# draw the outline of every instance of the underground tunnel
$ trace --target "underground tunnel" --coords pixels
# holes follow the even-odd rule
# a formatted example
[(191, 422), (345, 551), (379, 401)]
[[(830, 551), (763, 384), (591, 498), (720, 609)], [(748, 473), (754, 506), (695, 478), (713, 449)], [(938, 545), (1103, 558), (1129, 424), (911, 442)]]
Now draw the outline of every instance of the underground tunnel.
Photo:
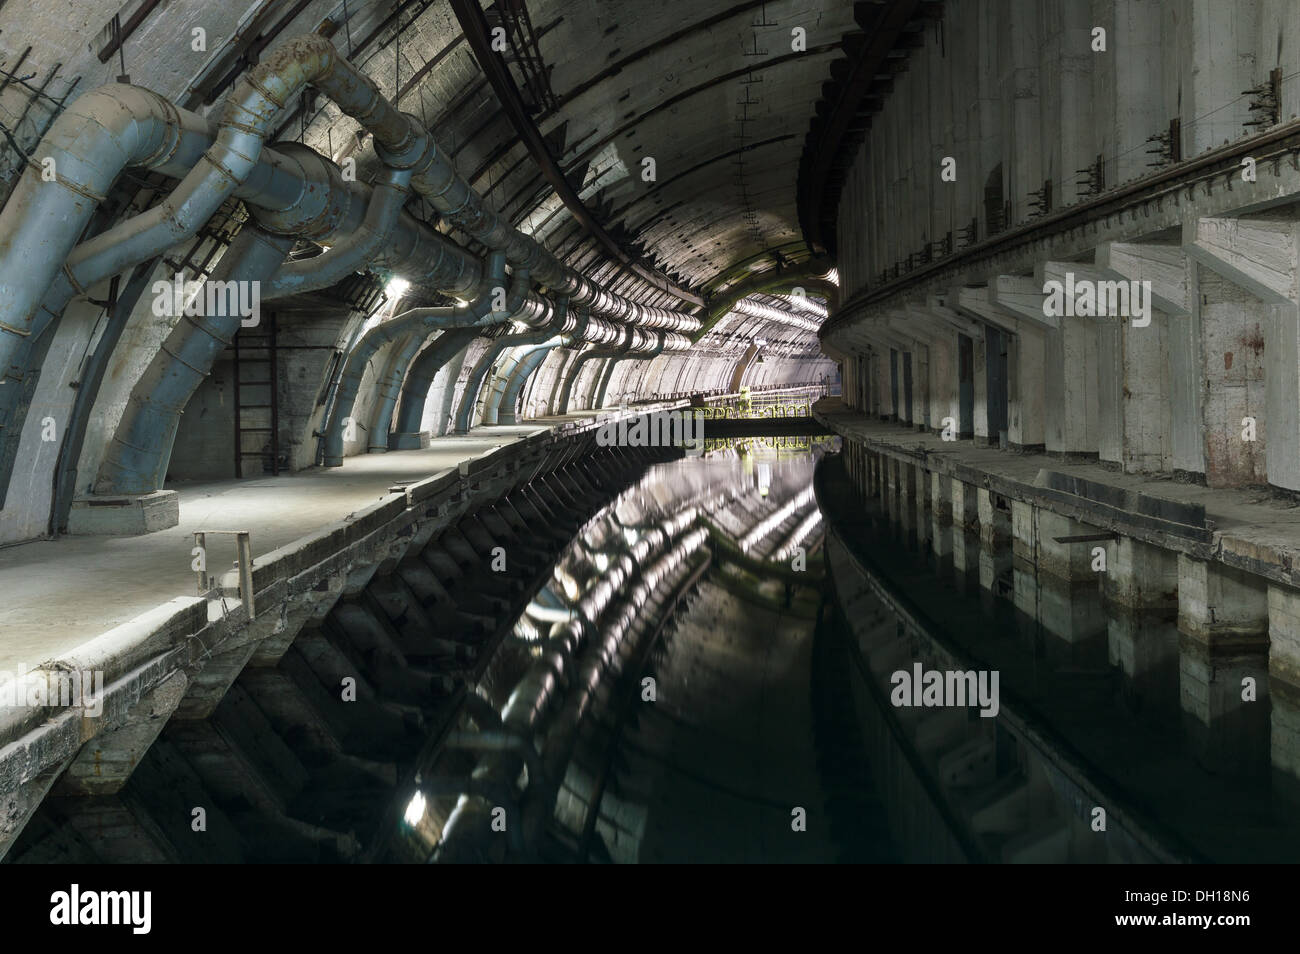
[(228, 4), (141, 0), (2, 0), (0, 31), (0, 860), (12, 865), (251, 864), (1256, 864), (1300, 861), (1300, 11), (1290, 0), (668, 0), (249, 0)]

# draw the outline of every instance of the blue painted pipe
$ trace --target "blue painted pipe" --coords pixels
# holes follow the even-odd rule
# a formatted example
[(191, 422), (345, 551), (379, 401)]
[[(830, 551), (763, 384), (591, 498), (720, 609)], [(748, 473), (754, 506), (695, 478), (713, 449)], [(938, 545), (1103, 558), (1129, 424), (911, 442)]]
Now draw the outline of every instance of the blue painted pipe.
[[(371, 436), (371, 450), (385, 450), (388, 445), (388, 429), (400, 388), (407, 415), (418, 417), (415, 426), (410, 432), (399, 428), (399, 433), (418, 433), (427, 399), (428, 387), (418, 390), (418, 383), (410, 390), (400, 387), (407, 370), (425, 339), (418, 338), (399, 355), (386, 383), (377, 412), (375, 428)], [(534, 298), (531, 309), (528, 292), (530, 281), (528, 269), (519, 268), (512, 274), (510, 288), (505, 304), (508, 314), (504, 321), (514, 320), (531, 311), (524, 320), (531, 322), (548, 320), (551, 313), (550, 304), (544, 299)], [(540, 302), (545, 313), (538, 315), (536, 305)], [(439, 368), (434, 367), (434, 376)]]
[[(324, 429), (324, 447), (323, 462), (325, 466), (341, 466), (343, 462), (345, 430), (354, 406), (366, 368), (374, 354), (383, 346), (400, 340), (411, 334), (426, 337), (435, 330), (454, 328), (480, 327), (506, 320), (510, 315), (506, 312), (493, 312), (492, 304), (505, 284), (505, 254), (495, 251), (490, 256), (486, 275), (474, 300), (467, 304), (453, 307), (417, 308), (377, 325), (364, 335), (348, 356), (339, 383), (328, 423)], [(538, 312), (545, 308), (540, 299), (529, 298), (528, 303)]]
[[(506, 335), (494, 340), (492, 344), (480, 358), (472, 370), (463, 393), (456, 419), (455, 432), (461, 434), (468, 433), (484, 377), (502, 351), (517, 345), (533, 344), (544, 341), (556, 333), (563, 331), (567, 315), (567, 296), (563, 296), (557, 303), (552, 319), (539, 328), (520, 333)], [(489, 423), (484, 416), (483, 423)], [(486, 394), (484, 408), (486, 412)]]
[[(231, 315), (202, 315), (181, 317), (131, 392), (126, 408), (100, 466), (94, 486), (95, 494), (148, 494), (162, 486), (182, 412), (216, 360), (240, 328), (243, 317), (236, 308)], [(219, 262), (211, 281), (259, 282), (269, 277), (281, 265), (294, 241), (291, 237), (272, 236), (251, 226), (241, 230)]]
[(595, 409), (603, 408), (608, 387), (611, 382), (614, 369), (621, 361), (629, 359), (646, 360), (652, 360), (663, 352), (667, 339), (663, 332), (657, 334), (658, 344), (654, 350), (644, 355), (625, 355), (617, 357), (610, 361), (603, 377), (593, 405)]
[[(477, 328), (446, 330), (418, 355), (404, 379), (397, 378), (401, 386), (400, 402), (397, 407), (394, 437), (398, 434), (417, 434), (422, 430), (423, 417), (429, 391), (440, 369), (456, 354), (468, 346), (479, 333)], [(374, 429), (380, 430), (378, 417)]]
[(526, 350), (515, 357), (514, 369), (501, 375), (506, 380), (494, 407), (487, 413), (492, 415), (489, 423), (513, 424), (517, 422), (516, 405), (521, 391), (527, 381), (555, 347), (571, 347), (582, 339), (591, 320), (591, 311), (585, 308), (575, 309), (576, 323), (572, 333), (557, 336), (542, 344)]
[(631, 346), (632, 332), (631, 326), (624, 326), (620, 331), (618, 339), (614, 344), (606, 347), (594, 347), (578, 355), (564, 381), (559, 398), (556, 404), (555, 413), (562, 415), (568, 413), (569, 405), (573, 386), (580, 376), (583, 365), (594, 358), (605, 358), (624, 353)]

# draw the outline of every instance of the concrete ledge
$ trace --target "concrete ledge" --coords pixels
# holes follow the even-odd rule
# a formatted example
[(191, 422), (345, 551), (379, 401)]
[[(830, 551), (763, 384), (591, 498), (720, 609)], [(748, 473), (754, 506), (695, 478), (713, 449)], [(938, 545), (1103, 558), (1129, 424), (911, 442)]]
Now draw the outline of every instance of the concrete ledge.
[(174, 490), (160, 490), (149, 494), (135, 496), (105, 497), (93, 496), (75, 499), (69, 515), (68, 530), (71, 535), (141, 535), (179, 525), (179, 496)]
[(1146, 523), (1153, 528), (1169, 533), (1184, 535), (1203, 543), (1210, 543), (1211, 534), (1206, 524), (1206, 511), (1204, 505), (1175, 501), (1058, 472), (1040, 469), (1034, 483), (1036, 487), (1076, 497), (1106, 511), (1112, 519)]
[[(970, 460), (993, 448), (925, 445), (908, 434), (883, 433), (860, 412), (830, 402), (814, 409), (814, 415), (836, 433), (886, 457), (925, 468), (1009, 499), (1022, 501), (1103, 530), (1110, 530), (1162, 549), (1229, 566), (1274, 582), (1300, 588), (1300, 549), (1284, 528), (1296, 526), (1293, 519), (1279, 520), (1286, 512), (1257, 502), (1250, 488), (1217, 488), (1209, 509), (1188, 492), (1189, 484), (1116, 473), (1111, 484), (1100, 479), (1060, 473), (1035, 466), (1033, 477), (1025, 472), (1019, 455), (1010, 454), (998, 461)], [(1111, 477), (1094, 462), (1076, 466), (1098, 468), (1096, 478)]]
[(427, 449), (431, 442), (431, 433), (427, 431), (413, 432), (393, 433), (389, 435), (388, 449), (394, 450), (417, 449)]
[[(55, 658), (41, 661), (37, 669), (18, 677), (26, 683), (33, 680), (48, 681), (51, 673), (74, 671), (102, 672), (105, 685), (111, 685), (151, 659), (162, 656), (181, 647), (187, 636), (197, 633), (207, 625), (206, 602), (200, 597), (177, 597)], [(63, 711), (58, 706), (22, 706), (0, 708), (0, 765), (8, 751), (5, 746)]]
[(402, 487), (396, 487), (392, 488), (394, 492), (405, 492), (410, 506), (437, 496), (441, 493), (454, 493), (459, 484), (459, 474), (457, 468), (449, 468), (438, 475), (413, 482)]
[(459, 462), (459, 472), (462, 477), (478, 476), (484, 471), (503, 462), (497, 454), (503, 448), (493, 448), (475, 457), (465, 459)]

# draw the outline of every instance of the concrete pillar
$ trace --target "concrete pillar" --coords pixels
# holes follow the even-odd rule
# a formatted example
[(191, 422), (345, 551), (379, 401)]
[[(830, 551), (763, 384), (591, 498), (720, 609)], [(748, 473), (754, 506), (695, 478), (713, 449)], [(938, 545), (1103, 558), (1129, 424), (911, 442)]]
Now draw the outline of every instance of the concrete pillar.
[(1108, 637), (1108, 661), (1122, 673), (1122, 695), (1137, 712), (1170, 720), (1177, 715), (1179, 693), (1178, 558), (1176, 553), (1126, 537), (1105, 545), (1106, 568), (1102, 575)]
[(982, 589), (996, 596), (1009, 596), (1011, 592), (1012, 562), (1012, 535), (1010, 502), (984, 488), (977, 488), (980, 542), (980, 584)]
[(1134, 321), (1101, 324), (1099, 350), (1101, 385), (1099, 410), (1101, 421), (1101, 460), (1114, 462), (1130, 472), (1171, 471), (1189, 476), (1204, 474), (1204, 456), (1201, 430), (1200, 299), (1196, 291), (1196, 264), (1179, 245), (1106, 243), (1096, 249), (1096, 267), (1104, 278), (1138, 283), (1150, 291), (1151, 323), (1143, 327)]
[[(1095, 457), (1098, 452), (1098, 359), (1098, 340), (1099, 324), (1113, 325), (1119, 318), (1063, 315), (1056, 318), (1057, 326), (1045, 332), (1046, 357), (1046, 422), (1045, 443), (1047, 452), (1068, 457)], [(1040, 291), (1049, 282), (1057, 282), (1062, 289), (1074, 288), (1077, 282), (1100, 282), (1105, 276), (1090, 267), (1077, 263), (1049, 261), (1038, 265), (1035, 281)], [(1040, 313), (1047, 307), (1046, 297), (1035, 296), (1034, 307)]]
[[(1183, 247), (1200, 264), (1201, 320), (1207, 393), (1205, 410), (1206, 478), (1211, 487), (1265, 482), (1290, 490), (1300, 490), (1300, 306), (1297, 302), (1300, 268), (1300, 220), (1293, 218), (1240, 218), (1189, 217), (1183, 224)], [(1243, 438), (1243, 418), (1255, 418), (1256, 440)], [(1223, 281), (1209, 277), (1210, 270)]]
[(898, 352), (887, 346), (876, 358), (876, 366), (881, 371), (875, 379), (879, 384), (878, 396), (876, 396), (876, 416), (882, 421), (898, 421), (898, 411), (894, 404), (894, 396), (897, 392), (898, 382)]
[[(1008, 443), (1013, 449), (1031, 452), (1047, 450), (1049, 413), (1055, 423), (1064, 412), (1058, 391), (1061, 381), (1059, 365), (1055, 360), (1062, 322), (1045, 314), (1042, 281), (1003, 274), (989, 284), (987, 299), (989, 307), (1013, 318), (1015, 331), (1008, 350)], [(1079, 357), (1086, 357), (1086, 349), (1076, 349)]]
[(951, 477), (932, 470), (930, 477), (931, 550), (944, 567), (952, 559), (953, 547), (953, 496)]
[[(1270, 583), (1268, 590), (1269, 633), (1268, 692), (1271, 703), (1271, 761), (1273, 769), (1285, 782), (1284, 787), (1294, 793), (1300, 789), (1300, 590)], [(1251, 706), (1253, 715), (1266, 708), (1261, 702), (1243, 703), (1243, 707)]]
[[(1043, 313), (1041, 285), (1020, 276), (999, 276), (985, 288), (954, 287), (948, 294), (948, 305), (991, 326), (989, 337), (1007, 336), (1007, 425), (1009, 445), (1015, 450), (1042, 451), (1045, 447), (1045, 422), (1044, 409), (1046, 390), (1045, 335), (1054, 325)], [(998, 386), (986, 378), (983, 399), (976, 402), (987, 413)], [(984, 423), (989, 443), (996, 443), (999, 436), (986, 416)], [(994, 342), (990, 340), (985, 347), (985, 369), (992, 367)], [(977, 441), (980, 427), (980, 413), (976, 411)]]
[(973, 408), (973, 421), (974, 441), (976, 445), (986, 445), (996, 442), (996, 435), (990, 436), (988, 413), (988, 394), (987, 341), (984, 334), (973, 340), (974, 403)]
[[(1269, 596), (1263, 582), (1231, 568), (1180, 554), (1178, 560), (1178, 626), (1180, 633), (1180, 698), (1185, 734), (1193, 752), (1210, 769), (1244, 769), (1266, 764), (1268, 723)], [(1242, 698), (1244, 679), (1254, 679), (1258, 701), (1248, 702)]]
[(953, 570), (961, 592), (968, 592), (980, 583), (980, 521), (978, 488), (958, 479), (951, 479), (952, 550)]
[(930, 345), (917, 341), (912, 352), (912, 369), (913, 397), (912, 418), (909, 423), (919, 430), (928, 432), (935, 424), (931, 419), (930, 374)]
[(1008, 367), (1009, 389), (1008, 420), (1008, 444), (1013, 450), (1025, 452), (1042, 452), (1045, 448), (1045, 337), (1043, 332), (1026, 325), (1022, 332), (1011, 337)]
[(970, 422), (961, 420), (958, 337), (960, 326), (976, 332), (976, 323), (964, 318), (932, 296), (925, 307), (910, 306), (905, 309), (909, 320), (925, 330), (928, 346), (928, 373), (927, 386), (929, 417), (929, 428), (933, 434), (943, 431), (945, 418), (952, 418), (955, 431), (970, 431)]
[(932, 531), (931, 502), (931, 484), (930, 473), (920, 462), (912, 465), (915, 493), (915, 543), (918, 550), (924, 552), (929, 550)]

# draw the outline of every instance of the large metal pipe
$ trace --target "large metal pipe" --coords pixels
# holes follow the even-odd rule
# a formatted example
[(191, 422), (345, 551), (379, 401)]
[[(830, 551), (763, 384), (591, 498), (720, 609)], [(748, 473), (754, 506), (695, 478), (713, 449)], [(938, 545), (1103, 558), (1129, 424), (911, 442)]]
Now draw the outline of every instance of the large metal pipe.
[[(367, 366), (372, 356), (384, 345), (391, 344), (408, 335), (419, 333), (426, 337), (435, 331), (454, 328), (480, 327), (506, 320), (508, 312), (494, 310), (494, 305), (504, 305), (506, 297), (505, 256), (498, 251), (490, 256), (487, 272), (474, 299), (468, 303), (451, 307), (416, 308), (381, 323), (363, 335), (347, 357), (329, 420), (324, 429), (324, 466), (342, 466), (346, 422), (351, 414)], [(538, 298), (536, 308), (543, 308)], [(523, 305), (534, 304), (525, 299)]]
[(427, 138), (382, 96), (373, 82), (339, 54), (330, 41), (316, 33), (290, 39), (245, 75), (226, 103), (216, 141), (164, 202), (112, 228), (77, 247), (69, 257), (66, 270), (82, 288), (173, 246), (196, 232), (255, 167), (266, 134), (284, 106), (311, 84), (375, 136), (377, 154), (389, 169), (410, 169), (423, 154)]
[(578, 356), (566, 376), (556, 408), (556, 414), (568, 414), (572, 389), (581, 375), (583, 365), (589, 360), (626, 356), (630, 354), (643, 354), (653, 350), (656, 354), (660, 353), (672, 342), (674, 350), (683, 350), (689, 343), (683, 344), (678, 335), (671, 338), (665, 333), (662, 341), (655, 344), (656, 339), (637, 328), (625, 325), (623, 336), (616, 342), (608, 346), (589, 349)]
[(542, 344), (521, 350), (511, 370), (502, 374), (505, 384), (497, 401), (497, 408), (495, 419), (487, 423), (515, 424), (518, 420), (515, 406), (520, 392), (530, 377), (545, 360), (552, 350), (557, 347), (572, 347), (572, 339), (566, 340), (565, 336), (557, 336)]
[[(229, 196), (248, 200), (260, 225), (269, 232), (326, 239), (362, 231), (317, 266), (332, 272), (364, 264), (368, 252), (400, 274), (414, 267), (413, 279), (453, 293), (474, 287), (481, 267), (474, 257), (399, 212), (390, 244), (376, 240), (384, 219), (393, 214), (396, 196), (373, 196), (367, 186), (342, 180), (333, 164), (303, 146), (264, 147), (265, 134), (284, 107), (310, 83), (374, 135), (377, 154), (388, 169), (411, 173), (413, 185), (452, 222), (553, 289), (613, 319), (690, 332), (699, 327), (699, 320), (680, 312), (638, 304), (598, 286), (559, 263), (547, 250), (497, 216), (457, 173), (451, 159), (413, 116), (401, 113), (324, 38), (313, 33), (284, 43), (243, 78), (229, 99), (216, 126), (148, 91), (114, 84), (82, 96), (58, 117), (36, 150), (41, 166), (29, 165), (0, 215), (0, 376), (23, 385), (0, 389), (0, 427), (8, 449), (0, 476), (6, 483), (17, 441), (13, 438), (30, 396), (31, 346), (74, 296), (99, 281), (159, 254), (194, 235)], [(179, 177), (182, 181), (162, 203), (76, 246), (92, 214), (120, 173), (132, 165)], [(284, 294), (295, 284), (296, 266), (283, 274)]]
[[(230, 314), (211, 314), (202, 308), (197, 316), (182, 315), (132, 390), (128, 403), (99, 469), (94, 486), (96, 494), (148, 494), (162, 486), (180, 418), (185, 407), (218, 356), (225, 349), (239, 329), (243, 317), (238, 309), (224, 308)], [(258, 282), (272, 275), (287, 255), (293, 240), (248, 228), (241, 231), (218, 265), (215, 279), (233, 282)]]
[(513, 424), (517, 422), (515, 407), (520, 393), (527, 381), (555, 347), (572, 347), (581, 340), (591, 317), (590, 311), (586, 309), (576, 309), (577, 325), (570, 335), (560, 335), (531, 349), (516, 353), (514, 370), (498, 376), (506, 381), (496, 402), (496, 410), (487, 412), (493, 417), (487, 423)]
[[(491, 250), (505, 252), (511, 268), (531, 270), (538, 281), (612, 319), (689, 333), (699, 329), (699, 321), (686, 313), (640, 304), (603, 288), (563, 265), (544, 247), (512, 227), (509, 222), (487, 207), (482, 197), (459, 175), (451, 158), (415, 115), (400, 113), (327, 39), (313, 33), (290, 40), (247, 75), (227, 105), (217, 142), (205, 156), (219, 155), (218, 146), (241, 130), (234, 126), (238, 115), (256, 121), (256, 146), (232, 183), (187, 234), (192, 235), (255, 164), (265, 130), (275, 113), (308, 83), (316, 87), (375, 136), (376, 154), (391, 168), (413, 170), (412, 185), (447, 219)], [(84, 253), (90, 262), (112, 249), (102, 268), (116, 255), (123, 264), (98, 274), (102, 278), (142, 259), (124, 260), (136, 239), (132, 219), (88, 243)], [(200, 167), (196, 167), (173, 195), (179, 195)], [(184, 237), (178, 235), (156, 252)]]
[(402, 381), (400, 401), (397, 407), (395, 431), (390, 436), (390, 449), (396, 449), (418, 446), (428, 394), (439, 371), (452, 357), (466, 347), (480, 333), (478, 328), (445, 330), (417, 356)]
[(658, 344), (652, 351), (646, 354), (632, 354), (622, 355), (609, 361), (592, 405), (596, 410), (604, 407), (607, 391), (612, 379), (615, 368), (622, 361), (631, 359), (640, 360), (651, 360), (663, 353), (667, 340), (667, 335), (660, 333), (658, 337)]
[[(369, 196), (369, 187), (347, 182), (347, 189), (323, 190), (318, 185), (329, 182), (325, 161), (305, 147), (286, 145), (289, 156), (259, 146), (266, 125), (243, 122), (272, 89), (282, 91), (297, 82), (286, 77), (260, 84), (255, 70), (246, 81), (243, 98), (233, 97), (220, 126), (174, 106), (156, 94), (134, 87), (113, 84), (82, 96), (58, 117), (36, 151), (47, 162), (29, 167), (0, 214), (0, 383), (11, 379), (13, 386), (0, 388), (0, 487), (7, 489), (21, 425), (39, 368), (31, 347), (58, 317), (74, 295), (120, 269), (149, 259), (195, 232), (229, 194), (264, 204), (271, 212), (285, 213), (311, 203), (303, 199), (331, 191), (333, 208), (359, 210), (350, 218), (336, 214), (336, 226), (354, 230), (362, 224), (360, 210), (369, 204), (348, 202), (358, 191)], [(76, 247), (72, 246), (117, 176), (128, 166), (146, 167), (181, 178), (181, 184), (162, 204)], [(435, 271), (439, 287), (447, 279), (464, 288), (472, 287), (477, 260), (408, 217), (397, 257)], [(353, 93), (347, 109), (369, 121), (380, 116)], [(421, 139), (411, 150), (382, 152), (388, 162), (405, 163), (424, 147)], [(233, 159), (229, 147), (251, 136), (258, 148)], [(284, 65), (283, 57), (262, 64), (269, 71)], [(382, 137), (397, 150), (404, 138)], [(405, 124), (398, 135), (406, 138), (410, 131)], [(43, 170), (55, 177), (46, 183)], [(393, 208), (384, 202), (376, 211)]]
[(411, 170), (386, 169), (372, 190), (365, 218), (359, 226), (318, 257), (283, 264), (262, 290), (262, 300), (268, 300), (330, 287), (374, 261), (387, 243), (410, 192)]
[(631, 336), (630, 329), (611, 347), (591, 347), (577, 355), (565, 374), (553, 413), (561, 415), (568, 414), (572, 390), (582, 371), (584, 365), (592, 359), (607, 357), (619, 353)]
[[(164, 202), (73, 248), (96, 207), (123, 169), (135, 165), (177, 174), (205, 138), (206, 122), (146, 90), (113, 84), (81, 96), (60, 115), (37, 147), (42, 166), (29, 165), (0, 215), (0, 366), (7, 374), (16, 352), (30, 334), (40, 300), (57, 283), (61, 286), (52, 298), (56, 315), (73, 293), (162, 252), (195, 233), (227, 198), (255, 175), (262, 187), (274, 187), (273, 210), (301, 200), (305, 176), (277, 177), (273, 164), (259, 164), (265, 133), (284, 106), (308, 84), (315, 86), (375, 136), (376, 152), (388, 167), (413, 171), (415, 187), (458, 226), (493, 250), (505, 251), (510, 265), (532, 270), (536, 279), (611, 318), (682, 331), (695, 331), (698, 321), (682, 313), (638, 304), (599, 287), (559, 263), (548, 251), (501, 220), (457, 172), (450, 158), (414, 117), (397, 111), (359, 71), (322, 36), (311, 34), (288, 41), (245, 76), (226, 104), (214, 138), (184, 171), (182, 181)], [(55, 175), (48, 183), (41, 173), (48, 167)]]
[[(531, 330), (504, 335), (494, 340), (491, 345), (477, 361), (468, 378), (456, 417), (455, 432), (459, 434), (468, 433), (473, 422), (473, 415), (479, 402), (479, 395), (484, 378), (502, 352), (513, 346), (538, 343), (556, 334), (566, 331), (566, 320), (568, 316), (567, 299), (562, 297), (556, 306), (553, 318), (542, 326)], [(483, 423), (490, 423), (484, 418)]]
[[(416, 334), (400, 350), (391, 366), (382, 388), (373, 423), (369, 448), (370, 452), (385, 452), (389, 446), (389, 429), (397, 399), (404, 391), (402, 385), (408, 369), (428, 337), (428, 334)], [(530, 296), (528, 290), (530, 282), (528, 270), (521, 268), (512, 273), (510, 289), (503, 307), (508, 314), (496, 324), (521, 319), (530, 324), (534, 323), (549, 324), (554, 313), (554, 308), (549, 301), (539, 296)], [(422, 418), (428, 391), (427, 387), (417, 400), (413, 394), (409, 399), (404, 397), (412, 406), (410, 413), (415, 413), (414, 405), (418, 404), (418, 415)]]
[(490, 249), (504, 252), (512, 267), (528, 267), (536, 279), (557, 293), (568, 295), (572, 303), (589, 307), (592, 311), (618, 321), (625, 321), (646, 327), (692, 333), (700, 327), (699, 320), (683, 312), (640, 304), (597, 285), (561, 263), (544, 247), (512, 227), (507, 220), (496, 214), (457, 172), (450, 156), (430, 136), (427, 156), (417, 165), (412, 184), (447, 220)]
[(820, 327), (821, 323), (790, 312), (747, 299), (741, 299), (732, 306), (733, 311), (749, 317), (763, 319), (792, 326), (804, 331), (816, 333)]
[[(382, 383), (372, 422), (368, 451), (381, 453), (389, 449), (389, 431), (392, 418), (407, 370), (429, 336), (422, 332), (417, 332), (398, 350)], [(549, 322), (553, 309), (549, 301), (534, 295), (530, 301), (529, 291), (530, 280), (527, 270), (520, 268), (513, 273), (503, 309), (509, 314), (499, 324), (527, 315), (526, 320)], [(422, 417), (423, 408), (421, 404), (420, 412)]]
[[(311, 34), (288, 41), (246, 74), (227, 101), (213, 141), (163, 202), (74, 247), (45, 290), (48, 310), (59, 315), (74, 293), (82, 293), (99, 281), (154, 256), (193, 236), (257, 168), (266, 133), (284, 106), (310, 83), (375, 135), (377, 153), (389, 168), (409, 169), (425, 150), (425, 138), (379, 94), (376, 85), (345, 60), (324, 37)], [(174, 130), (182, 127), (178, 109), (166, 103), (167, 121)], [(83, 213), (87, 217), (103, 196), (97, 193)]]

